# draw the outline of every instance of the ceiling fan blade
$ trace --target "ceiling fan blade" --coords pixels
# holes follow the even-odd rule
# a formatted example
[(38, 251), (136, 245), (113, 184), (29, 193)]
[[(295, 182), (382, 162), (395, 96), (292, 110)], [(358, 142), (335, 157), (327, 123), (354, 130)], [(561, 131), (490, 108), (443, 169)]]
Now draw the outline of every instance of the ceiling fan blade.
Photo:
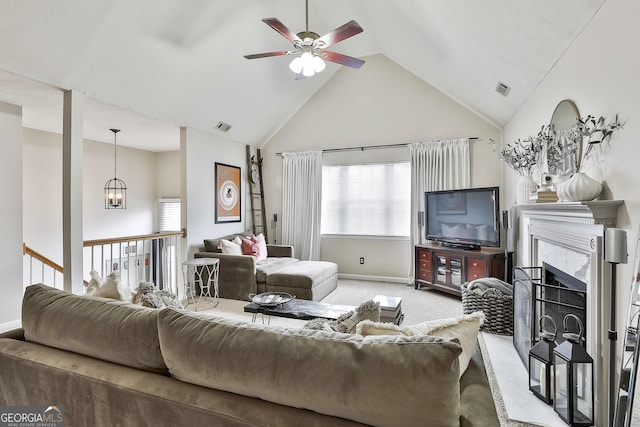
[(290, 54), (290, 52), (288, 51), (278, 51), (274, 52), (269, 52), (257, 54), (245, 55), (243, 56), (247, 59), (253, 59), (269, 57), (280, 56)]
[(354, 19), (329, 33), (323, 36), (316, 40), (316, 42), (320, 48), (325, 48), (333, 45), (339, 42), (362, 32), (364, 31)]
[(295, 44), (297, 42), (302, 43), (302, 40), (297, 35), (287, 28), (284, 24), (280, 22), (277, 18), (273, 17), (274, 18), (265, 18), (261, 20), (271, 27), (291, 42)]
[(323, 51), (322, 56), (325, 60), (347, 66), (358, 69), (365, 63), (365, 61), (357, 58), (352, 57), (338, 53), (329, 51)]

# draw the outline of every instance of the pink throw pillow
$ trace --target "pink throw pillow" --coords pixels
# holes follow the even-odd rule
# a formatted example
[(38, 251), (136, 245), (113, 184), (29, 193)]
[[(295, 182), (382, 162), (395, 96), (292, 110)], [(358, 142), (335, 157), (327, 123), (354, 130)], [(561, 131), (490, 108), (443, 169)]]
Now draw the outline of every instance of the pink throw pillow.
[(256, 261), (260, 261), (266, 258), (266, 255), (261, 254), (259, 243), (253, 241), (242, 237), (242, 250), (244, 255), (251, 255), (256, 257)]
[(264, 235), (261, 233), (256, 236), (255, 235), (251, 237), (251, 240), (259, 244), (261, 255), (263, 255), (265, 259), (268, 255), (268, 253), (266, 241)]

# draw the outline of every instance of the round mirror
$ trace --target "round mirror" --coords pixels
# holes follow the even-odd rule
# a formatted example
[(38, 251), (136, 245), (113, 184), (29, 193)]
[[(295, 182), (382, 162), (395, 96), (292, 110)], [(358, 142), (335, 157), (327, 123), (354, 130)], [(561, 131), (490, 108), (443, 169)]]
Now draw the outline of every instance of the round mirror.
[[(547, 147), (546, 160), (546, 171), (551, 175), (565, 175), (570, 174), (578, 170), (581, 157), (581, 146), (579, 142), (573, 141), (573, 136), (571, 131), (572, 127), (580, 117), (578, 109), (573, 101), (566, 99), (559, 102), (554, 111), (550, 122), (551, 132), (553, 136)], [(576, 149), (571, 148), (577, 143)]]

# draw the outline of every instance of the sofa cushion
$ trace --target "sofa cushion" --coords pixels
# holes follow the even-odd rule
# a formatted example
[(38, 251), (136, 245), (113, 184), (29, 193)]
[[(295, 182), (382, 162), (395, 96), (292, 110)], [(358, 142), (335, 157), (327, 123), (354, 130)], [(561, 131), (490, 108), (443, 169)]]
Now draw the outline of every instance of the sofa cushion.
[(25, 291), (22, 309), (22, 323), (26, 340), (48, 346), (147, 371), (167, 374), (167, 369), (160, 350), (157, 328), (158, 311), (119, 301), (95, 297), (86, 297), (76, 295), (44, 285), (39, 284), (28, 286)]
[(272, 273), (285, 266), (299, 261), (298, 259), (289, 257), (269, 257), (261, 261), (256, 264), (256, 281), (260, 283), (266, 282), (267, 276)]
[(364, 336), (297, 329), (288, 329), (236, 322), (168, 307), (160, 312), (158, 321), (161, 349), (172, 376), (186, 382), (254, 397), (273, 402), (345, 418), (372, 425), (435, 426), (458, 426), (460, 421), (459, 374), (458, 356), (462, 350), (457, 340), (426, 336), (406, 337), (384, 336)]

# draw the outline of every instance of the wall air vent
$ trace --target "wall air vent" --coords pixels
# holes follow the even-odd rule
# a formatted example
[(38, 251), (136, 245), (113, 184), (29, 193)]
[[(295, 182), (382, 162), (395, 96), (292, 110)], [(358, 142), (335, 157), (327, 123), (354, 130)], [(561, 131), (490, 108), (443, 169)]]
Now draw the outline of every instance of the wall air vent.
[(501, 82), (498, 82), (496, 89), (497, 92), (506, 97), (508, 94), (511, 88), (507, 85)]
[(227, 132), (231, 127), (232, 126), (228, 124), (221, 121), (216, 124), (215, 129), (223, 132)]

